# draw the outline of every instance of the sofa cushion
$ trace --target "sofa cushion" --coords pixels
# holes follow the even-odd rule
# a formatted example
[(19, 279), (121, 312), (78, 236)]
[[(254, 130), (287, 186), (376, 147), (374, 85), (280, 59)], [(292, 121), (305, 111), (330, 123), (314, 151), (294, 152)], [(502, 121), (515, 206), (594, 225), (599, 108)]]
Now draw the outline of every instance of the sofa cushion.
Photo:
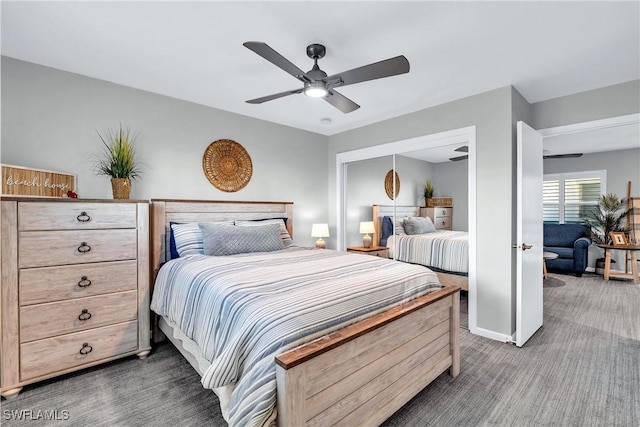
[(552, 252), (558, 254), (559, 258), (572, 259), (574, 258), (574, 252), (573, 248), (561, 247), (549, 247), (545, 246), (543, 251)]
[(562, 247), (573, 248), (574, 242), (578, 239), (586, 235), (586, 227), (581, 224), (543, 224), (543, 243), (545, 247)]

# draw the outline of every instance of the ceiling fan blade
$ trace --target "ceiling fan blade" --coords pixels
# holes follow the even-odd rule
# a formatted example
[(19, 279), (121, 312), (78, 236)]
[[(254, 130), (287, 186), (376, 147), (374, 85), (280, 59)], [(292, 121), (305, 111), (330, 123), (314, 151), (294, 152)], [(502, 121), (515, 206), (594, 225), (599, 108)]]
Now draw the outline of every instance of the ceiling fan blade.
[(567, 154), (549, 155), (545, 155), (544, 154), (543, 159), (552, 159), (571, 158), (575, 158), (583, 156), (583, 153), (569, 153)]
[(454, 151), (459, 152), (469, 153), (468, 152), (468, 146), (464, 145), (466, 146), (462, 146), (455, 149)]
[(294, 94), (298, 94), (303, 92), (303, 89), (295, 89), (297, 90), (292, 90), (278, 93), (266, 96), (259, 98), (248, 100), (245, 102), (252, 104), (261, 104), (261, 103), (280, 98), (286, 96)]
[(303, 82), (312, 80), (300, 69), (269, 46), (265, 43), (261, 42), (250, 41), (242, 44), (246, 47), (296, 78)]
[(396, 57), (374, 63), (350, 70), (323, 78), (323, 80), (334, 87), (344, 86), (362, 82), (401, 74), (409, 72), (410, 68), (408, 60), (402, 55)]
[(452, 157), (454, 158), (449, 158), (450, 161), (457, 161), (464, 160), (468, 158), (468, 155), (462, 155), (464, 156)]
[(344, 113), (349, 113), (358, 109), (360, 106), (354, 102), (339, 93), (334, 90), (329, 90), (329, 94), (323, 98), (326, 101)]

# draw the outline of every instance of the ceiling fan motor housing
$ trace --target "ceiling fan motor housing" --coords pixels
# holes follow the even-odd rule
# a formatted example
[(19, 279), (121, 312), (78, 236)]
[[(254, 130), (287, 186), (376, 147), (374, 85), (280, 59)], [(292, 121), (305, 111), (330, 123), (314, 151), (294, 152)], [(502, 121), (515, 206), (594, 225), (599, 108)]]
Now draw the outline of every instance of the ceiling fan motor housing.
[(307, 45), (306, 53), (307, 51), (307, 56), (312, 59), (320, 59), (324, 57), (326, 53), (326, 47), (320, 44), (312, 44), (308, 46)]

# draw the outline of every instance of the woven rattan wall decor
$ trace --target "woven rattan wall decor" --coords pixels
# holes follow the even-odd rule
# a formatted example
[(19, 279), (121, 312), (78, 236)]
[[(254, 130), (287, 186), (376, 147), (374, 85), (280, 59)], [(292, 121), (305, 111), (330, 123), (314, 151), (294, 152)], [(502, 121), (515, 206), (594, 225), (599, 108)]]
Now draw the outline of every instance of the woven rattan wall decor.
[(221, 139), (213, 142), (206, 148), (202, 159), (204, 174), (214, 187), (222, 191), (229, 192), (234, 192), (238, 191), (246, 186), (250, 180), (252, 175), (252, 162), (249, 155), (242, 145), (232, 140), (226, 139)]
[[(387, 196), (392, 200), (399, 194), (400, 188), (400, 178), (396, 171), (391, 170), (385, 175), (384, 185)], [(394, 175), (395, 177), (395, 196), (394, 193)]]

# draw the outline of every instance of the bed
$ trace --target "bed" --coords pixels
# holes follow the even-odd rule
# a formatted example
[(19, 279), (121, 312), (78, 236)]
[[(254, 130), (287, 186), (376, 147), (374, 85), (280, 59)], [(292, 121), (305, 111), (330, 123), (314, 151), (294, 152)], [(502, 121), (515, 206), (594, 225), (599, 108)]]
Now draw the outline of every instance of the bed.
[[(251, 280), (273, 277), (275, 270), (283, 270), (291, 276), (277, 278), (279, 293), (283, 283), (287, 285), (286, 298), (298, 293), (319, 292), (310, 297), (311, 304), (296, 300), (296, 308), (312, 309), (351, 304), (361, 296), (341, 295), (338, 304), (328, 305), (321, 298), (319, 287), (331, 289), (343, 280), (351, 285), (345, 289), (364, 288), (376, 277), (388, 271), (396, 279), (381, 283), (384, 291), (376, 289), (375, 293), (386, 296), (376, 301), (400, 299), (389, 307), (376, 303), (373, 314), (366, 314), (359, 308), (355, 316), (343, 319), (342, 314), (326, 316), (330, 311), (318, 311), (322, 316), (280, 315), (282, 295), (271, 301), (273, 310), (260, 313), (260, 306), (234, 304), (245, 315), (237, 322), (244, 326), (246, 318), (255, 317), (268, 323), (288, 319), (314, 318), (318, 326), (302, 333), (285, 332), (276, 328), (256, 338), (248, 334), (248, 345), (234, 341), (232, 348), (244, 348), (234, 365), (220, 369), (220, 359), (207, 357), (214, 353), (228, 353), (225, 341), (232, 321), (220, 320), (209, 337), (206, 327), (194, 327), (191, 318), (171, 318), (171, 308), (162, 316), (158, 316), (153, 336), (155, 341), (165, 335), (203, 377), (203, 385), (214, 389), (220, 398), (223, 414), (230, 424), (264, 425), (275, 422), (280, 426), (380, 424), (447, 369), (454, 378), (459, 372), (459, 287), (441, 285), (428, 269), (403, 270), (405, 264), (366, 256), (326, 250), (294, 247), (269, 253), (239, 254), (227, 257), (188, 256), (183, 259), (170, 260), (170, 223), (213, 222), (235, 220), (252, 221), (279, 218), (286, 220), (287, 232), (293, 236), (293, 203), (258, 202), (151, 200), (152, 246), (152, 278), (158, 276), (158, 291), (154, 290), (154, 300), (163, 300), (166, 306), (185, 305), (175, 301), (190, 301), (194, 311), (204, 311), (199, 306), (205, 300), (218, 301), (221, 312), (228, 316), (230, 308), (219, 301), (225, 300), (244, 301), (254, 298), (255, 293), (238, 294), (236, 289), (229, 294), (198, 298), (203, 288), (172, 297), (159, 289), (170, 287), (181, 289), (186, 282), (182, 279), (171, 282), (183, 269), (187, 277), (224, 276), (224, 283), (247, 286), (246, 262), (251, 266)], [(252, 400), (237, 397), (244, 384), (260, 384), (249, 392), (248, 396), (271, 395), (267, 385), (275, 385), (272, 398), (254, 404)], [(236, 387), (223, 384), (229, 381), (228, 372), (243, 375), (256, 366), (260, 372), (270, 371), (257, 381), (233, 378)], [(261, 340), (280, 344), (261, 353), (268, 360), (254, 359), (254, 343)], [(305, 281), (323, 284), (303, 291), (292, 281), (296, 271), (305, 271)], [(273, 290), (273, 283), (259, 282), (260, 290), (269, 295)], [(370, 270), (372, 275), (353, 286), (353, 280)], [(394, 286), (402, 289), (400, 298), (386, 291)], [(420, 288), (421, 296), (412, 295), (411, 287)], [(222, 274), (244, 274), (245, 279)], [(156, 302), (153, 307), (162, 313), (161, 304)], [(197, 264), (207, 265), (209, 269), (199, 270)], [(405, 274), (414, 281), (400, 279)], [(260, 416), (243, 416), (252, 412)], [(325, 326), (331, 316), (333, 323)]]
[[(372, 211), (376, 232), (373, 238), (378, 245), (389, 247), (389, 257), (399, 261), (426, 266), (435, 271), (439, 276), (441, 283), (460, 287), (468, 292), (468, 270), (469, 256), (468, 233), (459, 231), (439, 230), (433, 232), (412, 235), (390, 231), (394, 221), (390, 220), (391, 225), (386, 227), (386, 231), (383, 231), (383, 223), (385, 217), (396, 218), (414, 217), (419, 216), (419, 206), (393, 206), (376, 204), (372, 206)], [(396, 221), (396, 226), (400, 226)]]

